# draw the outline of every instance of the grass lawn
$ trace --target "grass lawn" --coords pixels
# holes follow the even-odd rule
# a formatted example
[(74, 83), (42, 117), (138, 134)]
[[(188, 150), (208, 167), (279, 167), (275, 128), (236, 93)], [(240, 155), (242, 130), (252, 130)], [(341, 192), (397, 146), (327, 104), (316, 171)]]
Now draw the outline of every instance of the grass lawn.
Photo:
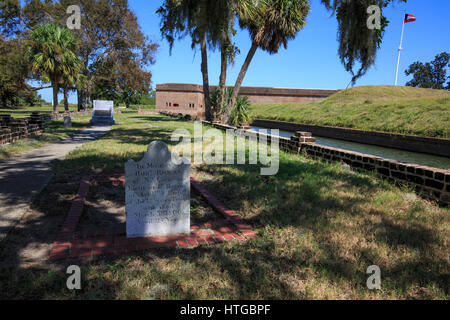
[[(243, 165), (200, 165), (193, 168), (192, 175), (233, 209), (257, 231), (258, 237), (252, 241), (228, 243), (192, 249), (162, 249), (139, 254), (117, 257), (108, 257), (91, 261), (65, 261), (55, 264), (46, 263), (47, 252), (74, 199), (81, 177), (89, 173), (124, 173), (124, 162), (130, 158), (139, 159), (152, 140), (165, 140), (171, 148), (176, 143), (170, 141), (170, 133), (181, 128), (193, 131), (193, 123), (156, 115), (138, 115), (134, 113), (125, 113), (116, 116), (118, 124), (99, 140), (88, 143), (68, 155), (66, 159), (56, 164), (56, 174), (48, 186), (35, 202), (18, 227), (0, 245), (0, 298), (59, 299), (450, 299), (449, 261), (450, 211), (417, 197), (407, 188), (399, 188), (372, 175), (353, 172), (338, 164), (332, 165), (281, 152), (279, 174), (272, 177), (260, 176), (259, 166)], [(75, 292), (66, 289), (66, 268), (72, 264), (82, 265), (82, 290)], [(366, 289), (367, 267), (378, 264), (382, 273), (381, 290), (373, 291)]]
[(450, 91), (407, 87), (379, 86), (363, 86), (341, 91), (320, 102), (308, 103), (274, 104), (268, 104), (252, 105), (250, 109), (251, 117), (255, 119), (265, 119), (286, 121), (305, 124), (323, 125), (352, 128), (373, 131), (378, 131), (450, 139)]

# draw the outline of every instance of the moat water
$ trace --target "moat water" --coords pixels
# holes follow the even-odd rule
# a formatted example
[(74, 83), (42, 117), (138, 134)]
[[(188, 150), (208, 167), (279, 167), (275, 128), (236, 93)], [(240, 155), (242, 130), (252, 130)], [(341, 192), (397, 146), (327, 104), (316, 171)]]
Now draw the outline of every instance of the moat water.
[[(317, 140), (316, 143), (320, 145), (344, 149), (356, 152), (358, 152), (378, 156), (383, 158), (392, 159), (402, 162), (411, 163), (450, 170), (450, 158), (431, 155), (426, 154), (400, 150), (398, 149), (382, 147), (371, 145), (324, 137), (314, 136)], [(281, 130), (279, 132), (279, 136), (289, 138), (295, 134), (294, 132), (290, 132)], [(269, 134), (272, 130), (258, 127), (251, 127), (253, 131), (267, 130)]]

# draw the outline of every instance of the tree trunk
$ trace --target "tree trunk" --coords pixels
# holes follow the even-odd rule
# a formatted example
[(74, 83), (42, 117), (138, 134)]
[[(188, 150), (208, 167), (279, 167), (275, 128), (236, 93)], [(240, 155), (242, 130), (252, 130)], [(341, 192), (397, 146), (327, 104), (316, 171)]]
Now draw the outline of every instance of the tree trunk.
[(86, 109), (89, 105), (90, 107), (91, 101), (91, 93), (88, 89), (88, 91), (86, 91), (85, 100), (85, 107)]
[(221, 54), (221, 70), (218, 89), (219, 91), (217, 111), (217, 117), (221, 114), (223, 110), (222, 109), (224, 104), (224, 100), (225, 100), (227, 96), (226, 81), (227, 73), (228, 59), (225, 48), (222, 47)]
[[(86, 84), (80, 85), (80, 89), (77, 89), (78, 109), (78, 111), (85, 110), (87, 109), (86, 102), (86, 95), (87, 97), (85, 86), (86, 88)], [(82, 73), (86, 78), (87, 83), (91, 83), (87, 80), (89, 80), (89, 61), (88, 57), (84, 56), (83, 59), (83, 65), (84, 69), (83, 69)]]
[(53, 91), (53, 112), (56, 113), (58, 112), (58, 85), (57, 81), (53, 81), (52, 83)]
[(69, 108), (68, 99), (68, 88), (66, 87), (64, 87), (64, 107), (66, 112), (70, 112)]
[(208, 71), (207, 52), (206, 41), (204, 33), (202, 36), (201, 43), (201, 55), (202, 59), (201, 66), (201, 70), (203, 77), (203, 90), (204, 96), (205, 110), (205, 114), (206, 120), (211, 120), (211, 110), (210, 99), (209, 86)]
[(82, 94), (82, 89), (77, 89), (77, 99), (78, 111), (80, 111), (85, 108), (83, 108), (83, 104), (82, 99), (83, 101)]
[(239, 93), (242, 83), (247, 71), (250, 64), (258, 47), (258, 45), (254, 42), (253, 42), (251, 47), (246, 58), (242, 67), (239, 74), (232, 92), (231, 98), (226, 108), (226, 110), (222, 118), (222, 122), (224, 123), (228, 123), (230, 119), (233, 108), (234, 109), (237, 97)]

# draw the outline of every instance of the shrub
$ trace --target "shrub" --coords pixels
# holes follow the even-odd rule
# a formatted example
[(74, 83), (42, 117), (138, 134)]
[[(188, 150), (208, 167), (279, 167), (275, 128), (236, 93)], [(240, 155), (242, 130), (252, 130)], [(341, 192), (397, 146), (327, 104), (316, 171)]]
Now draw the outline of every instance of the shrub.
[(250, 123), (250, 117), (249, 112), (250, 102), (248, 97), (246, 96), (238, 96), (236, 100), (236, 103), (235, 107), (232, 112), (231, 117), (231, 123), (235, 125), (246, 124)]

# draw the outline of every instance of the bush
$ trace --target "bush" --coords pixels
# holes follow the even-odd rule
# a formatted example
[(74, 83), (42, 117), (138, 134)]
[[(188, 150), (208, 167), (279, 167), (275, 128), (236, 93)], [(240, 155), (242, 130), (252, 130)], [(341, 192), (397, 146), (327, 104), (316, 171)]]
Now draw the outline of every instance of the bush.
[(231, 117), (231, 123), (235, 125), (245, 124), (249, 123), (251, 119), (250, 118), (249, 112), (250, 102), (248, 97), (246, 96), (238, 96), (236, 100), (236, 104), (232, 112)]

